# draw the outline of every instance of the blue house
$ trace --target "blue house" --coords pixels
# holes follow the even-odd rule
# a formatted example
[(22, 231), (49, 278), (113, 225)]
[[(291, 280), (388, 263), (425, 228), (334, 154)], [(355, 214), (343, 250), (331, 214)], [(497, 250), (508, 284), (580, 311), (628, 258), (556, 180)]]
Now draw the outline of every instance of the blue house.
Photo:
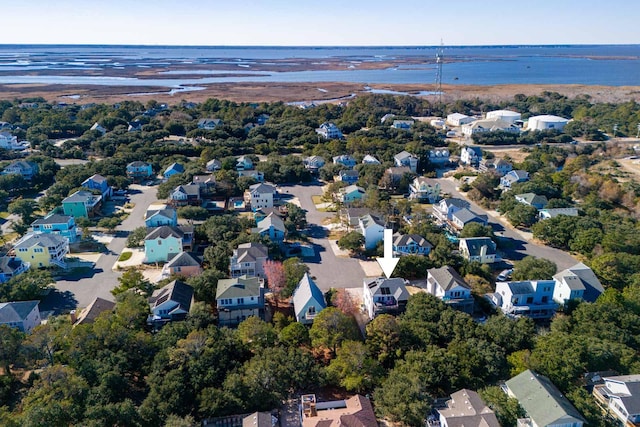
[(252, 229), (252, 233), (256, 234), (256, 233), (262, 236), (267, 236), (273, 242), (277, 243), (281, 243), (285, 238), (286, 230), (284, 223), (278, 216), (271, 212), (269, 215), (257, 223), (257, 227)]
[(148, 228), (153, 228), (163, 226), (170, 226), (174, 227), (178, 225), (177, 213), (175, 209), (169, 208), (163, 208), (165, 209), (153, 210), (147, 210), (145, 217), (145, 226)]
[(126, 170), (127, 176), (135, 181), (138, 180), (142, 180), (151, 177), (153, 174), (152, 164), (140, 161), (135, 161), (127, 164)]
[(326, 307), (326, 303), (322, 292), (311, 278), (307, 272), (300, 281), (293, 295), (293, 302), (296, 319), (299, 323), (306, 324), (312, 324), (316, 315)]
[(414, 234), (407, 234), (403, 235), (397, 234), (393, 236), (393, 251), (394, 255), (428, 255), (433, 247), (424, 237)]
[(98, 174), (93, 175), (82, 182), (81, 186), (89, 190), (96, 190), (100, 191), (104, 200), (111, 198), (112, 194), (112, 187), (108, 183), (106, 178)]
[(68, 239), (69, 243), (75, 243), (78, 239), (78, 233), (76, 224), (73, 216), (57, 214), (54, 213), (42, 218), (36, 220), (31, 224), (31, 228), (34, 233), (51, 234), (56, 234)]
[(511, 185), (515, 183), (525, 182), (529, 180), (529, 175), (527, 171), (521, 170), (512, 170), (506, 174), (500, 179), (500, 183), (501, 187), (507, 189), (511, 188)]
[(191, 249), (193, 242), (193, 227), (176, 227), (162, 226), (153, 229), (148, 233), (144, 240), (145, 258), (145, 263), (165, 262), (169, 261), (175, 256), (183, 251)]
[(359, 179), (359, 175), (358, 171), (354, 170), (341, 170), (337, 176), (335, 178), (336, 181), (339, 181), (347, 183), (349, 185), (355, 184), (358, 180)]
[(174, 162), (166, 168), (163, 174), (164, 178), (167, 179), (172, 176), (178, 174), (183, 173), (185, 169), (183, 165)]
[(17, 276), (22, 273), (26, 272), (30, 267), (30, 263), (23, 262), (20, 258), (7, 256), (2, 256), (0, 259), (0, 283), (4, 283), (12, 278)]

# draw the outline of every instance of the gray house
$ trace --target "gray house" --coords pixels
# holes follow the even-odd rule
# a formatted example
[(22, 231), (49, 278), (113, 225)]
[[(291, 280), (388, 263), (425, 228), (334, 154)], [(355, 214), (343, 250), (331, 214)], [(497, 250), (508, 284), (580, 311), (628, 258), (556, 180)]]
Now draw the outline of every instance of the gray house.
[(311, 278), (307, 272), (300, 281), (293, 295), (293, 302), (295, 315), (298, 322), (305, 324), (312, 324), (316, 315), (326, 307), (326, 303), (322, 292)]

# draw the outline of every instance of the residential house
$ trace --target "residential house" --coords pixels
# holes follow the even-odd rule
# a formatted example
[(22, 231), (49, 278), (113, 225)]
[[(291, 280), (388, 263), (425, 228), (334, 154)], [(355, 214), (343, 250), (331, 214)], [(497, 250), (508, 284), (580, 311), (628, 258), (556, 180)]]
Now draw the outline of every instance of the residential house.
[(363, 284), (363, 301), (364, 307), (370, 319), (374, 319), (376, 315), (384, 313), (397, 313), (403, 311), (409, 298), (409, 292), (407, 291), (405, 279), (399, 278), (393, 278), (389, 279), (381, 277), (374, 279), (364, 279)]
[(193, 227), (179, 226), (180, 227), (160, 226), (149, 231), (144, 240), (145, 258), (146, 263), (166, 262), (172, 259), (172, 258), (186, 249), (191, 249), (193, 242)]
[(429, 151), (429, 160), (430, 164), (438, 165), (439, 166), (447, 164), (450, 162), (450, 153), (448, 149), (443, 148), (441, 149), (434, 149)]
[(130, 122), (129, 121), (127, 130), (128, 132), (132, 132), (141, 131), (143, 128), (143, 124), (141, 121), (137, 120), (134, 120)]
[(201, 265), (197, 258), (192, 255), (188, 252), (183, 251), (170, 259), (163, 267), (161, 275), (163, 277), (179, 276), (186, 278), (202, 274), (203, 270)]
[(188, 314), (193, 302), (194, 288), (180, 280), (174, 280), (161, 288), (154, 291), (152, 295), (149, 299), (151, 314), (148, 319), (148, 323), (157, 326), (173, 321), (184, 320)]
[(352, 168), (356, 166), (356, 161), (352, 156), (348, 155), (341, 155), (333, 157), (333, 164), (340, 164), (348, 168)]
[(512, 184), (529, 181), (529, 175), (527, 171), (521, 170), (512, 170), (503, 176), (500, 181), (500, 186), (505, 189), (510, 189)]
[(604, 287), (591, 268), (581, 262), (554, 275), (555, 285), (553, 296), (554, 301), (564, 305), (568, 300), (578, 299), (593, 303), (604, 291)]
[(31, 225), (31, 230), (33, 233), (54, 234), (59, 235), (67, 239), (71, 243), (75, 243), (78, 239), (79, 236), (75, 220), (73, 216), (52, 213), (45, 217), (35, 220)]
[(378, 427), (378, 422), (376, 418), (371, 404), (368, 398), (360, 395), (356, 395), (350, 398), (343, 400), (321, 402), (317, 402), (315, 394), (301, 395), (301, 418), (299, 423), (301, 427)]
[(184, 206), (188, 205), (197, 206), (201, 205), (202, 201), (200, 194), (200, 185), (196, 184), (184, 184), (176, 187), (169, 195), (168, 200), (168, 204), (174, 207)]
[(115, 308), (115, 302), (98, 297), (96, 297), (86, 308), (82, 309), (78, 315), (76, 310), (72, 310), (70, 314), (72, 323), (74, 326), (94, 323), (98, 316), (104, 312), (113, 312)]
[[(242, 420), (242, 425), (237, 427), (277, 427), (280, 425), (277, 418), (269, 412), (256, 412), (244, 417)], [(214, 427), (216, 426), (214, 423)]]
[(27, 181), (31, 181), (33, 177), (37, 174), (39, 169), (37, 163), (25, 161), (14, 161), (2, 170), (2, 175), (6, 175), (13, 174), (19, 175)]
[(447, 116), (446, 123), (452, 126), (461, 126), (465, 124), (470, 123), (475, 120), (474, 118), (460, 113), (452, 113)]
[(505, 175), (510, 172), (513, 168), (511, 163), (503, 159), (491, 158), (493, 159), (483, 159), (480, 163), (479, 168), (481, 172), (493, 172), (501, 177)]
[(277, 191), (275, 186), (269, 184), (259, 183), (250, 186), (245, 193), (245, 201), (250, 204), (253, 211), (263, 208), (272, 208), (274, 205), (274, 198)]
[(127, 176), (135, 182), (150, 178), (153, 174), (152, 164), (140, 161), (135, 161), (130, 163), (126, 166), (126, 170)]
[(111, 198), (113, 193), (112, 187), (108, 183), (106, 178), (98, 174), (94, 174), (82, 182), (81, 186), (89, 190), (97, 190), (101, 193), (103, 201)]
[(369, 154), (368, 154), (366, 155), (365, 155), (362, 161), (362, 164), (373, 164), (380, 165), (381, 163), (377, 158)]
[(349, 227), (353, 227), (357, 228), (359, 225), (360, 218), (368, 214), (372, 213), (369, 208), (363, 208), (359, 207), (357, 208), (351, 207), (342, 210), (342, 214), (344, 221)]
[(8, 132), (0, 132), (0, 149), (13, 150), (24, 150), (30, 147), (29, 143), (25, 141), (18, 142), (17, 137)]
[(414, 122), (413, 120), (394, 120), (392, 126), (393, 128), (403, 130), (408, 130), (413, 126)]
[(474, 146), (465, 146), (461, 149), (460, 160), (460, 164), (468, 165), (474, 167), (478, 167), (482, 159), (482, 151), (480, 147)]
[(238, 245), (238, 247), (234, 249), (233, 254), (230, 258), (230, 275), (233, 279), (241, 276), (254, 277), (265, 277), (264, 264), (268, 259), (269, 256), (267, 247), (263, 244), (251, 242)]
[(420, 176), (415, 178), (409, 185), (409, 190), (410, 192), (409, 199), (414, 199), (420, 202), (433, 203), (437, 202), (440, 198), (440, 185), (437, 181)]
[(448, 198), (441, 200), (438, 204), (434, 204), (432, 208), (432, 213), (439, 221), (443, 222), (452, 221), (454, 213), (463, 209), (468, 209), (470, 206), (469, 202), (461, 199), (455, 198)]
[(463, 238), (459, 239), (459, 251), (464, 258), (470, 262), (478, 262), (482, 264), (489, 264), (498, 261), (496, 245), (489, 237), (476, 237), (472, 238)]
[(542, 195), (538, 195), (534, 193), (525, 193), (521, 194), (515, 195), (515, 200), (520, 203), (533, 207), (539, 210), (545, 208), (548, 203), (546, 196)]
[(315, 156), (306, 157), (303, 161), (305, 168), (313, 172), (317, 172), (319, 169), (325, 165), (325, 161), (322, 157), (314, 155)]
[(92, 131), (96, 131), (103, 135), (107, 132), (107, 129), (102, 126), (97, 122), (96, 122), (91, 126), (90, 130)]
[(518, 426), (561, 427), (582, 427), (586, 421), (569, 401), (548, 378), (528, 369), (505, 382), (504, 386), (508, 395), (518, 400), (519, 404), (525, 411), (528, 418), (518, 420)]
[(212, 159), (206, 163), (206, 170), (210, 172), (217, 171), (222, 169), (222, 164), (220, 160), (216, 159)]
[(39, 309), (38, 307), (39, 301), (35, 300), (31, 301), (5, 302), (0, 303), (0, 325), (6, 325), (10, 327), (18, 329), (23, 332), (28, 333), (41, 323), (41, 319)]
[(288, 215), (288, 210), (286, 206), (276, 206), (278, 207), (266, 208), (262, 208), (257, 210), (253, 212), (253, 217), (256, 222), (257, 223), (261, 221), (265, 218), (270, 214), (274, 214), (284, 221)]
[(206, 175), (194, 175), (190, 184), (197, 185), (200, 187), (200, 193), (201, 197), (210, 196), (216, 194), (216, 180), (214, 174), (210, 174)]
[(393, 243), (392, 247), (394, 256), (411, 255), (428, 255), (433, 247), (433, 245), (420, 235), (414, 234), (400, 234), (396, 233), (393, 237)]
[(459, 427), (466, 426), (499, 427), (501, 426), (495, 414), (482, 399), (477, 392), (467, 389), (463, 389), (451, 394), (451, 399), (447, 401), (445, 408), (436, 408), (438, 415), (438, 419), (436, 423), (427, 421), (427, 427)]
[(474, 301), (471, 291), (471, 286), (458, 274), (456, 270), (449, 266), (445, 266), (438, 268), (434, 268), (427, 270), (427, 292), (432, 295), (440, 299), (453, 308), (470, 314), (473, 313), (474, 305)]
[(30, 267), (30, 263), (26, 262), (26, 263), (22, 260), (13, 256), (0, 256), (0, 284), (4, 283), (17, 276), (27, 271)]
[(223, 121), (221, 119), (213, 118), (203, 118), (205, 119), (200, 119), (197, 124), (198, 128), (206, 130), (213, 130), (217, 127), (223, 125)]
[(462, 134), (469, 137), (477, 134), (491, 132), (497, 132), (520, 133), (520, 128), (514, 124), (497, 118), (488, 118), (490, 119), (479, 120), (466, 124), (462, 125)]
[(592, 392), (598, 404), (605, 413), (607, 415), (617, 419), (619, 421), (618, 425), (632, 427), (640, 424), (640, 375), (611, 376), (602, 378), (604, 383), (595, 385)]
[(552, 208), (550, 209), (540, 209), (538, 215), (540, 220), (553, 218), (559, 215), (574, 216), (574, 217), (579, 215), (579, 212), (577, 208)]
[(496, 282), (496, 290), (494, 294), (487, 294), (488, 298), (506, 314), (514, 316), (524, 316), (536, 319), (550, 319), (555, 313), (558, 306), (553, 300), (555, 284), (555, 280), (540, 280), (536, 281), (523, 281), (501, 282)]
[(267, 236), (272, 242), (277, 243), (282, 243), (286, 235), (286, 229), (282, 220), (275, 214), (272, 213), (257, 223), (257, 227), (252, 229), (252, 233), (259, 234), (262, 236)]
[(102, 203), (102, 196), (94, 194), (88, 191), (83, 190), (79, 190), (61, 201), (64, 214), (77, 218), (88, 218), (92, 217), (97, 213), (98, 213)]
[(250, 170), (241, 170), (237, 171), (238, 175), (238, 177), (249, 177), (254, 179), (258, 182), (260, 183), (264, 182), (264, 174), (263, 172), (252, 169)]
[(334, 180), (337, 181), (344, 182), (350, 185), (354, 184), (358, 181), (359, 177), (359, 175), (358, 171), (354, 170), (343, 170), (339, 171), (338, 175), (334, 177)]
[(311, 278), (308, 273), (305, 273), (299, 283), (293, 294), (292, 299), (296, 320), (300, 323), (309, 325), (313, 323), (315, 316), (327, 306), (322, 292)]
[(64, 259), (69, 250), (69, 243), (66, 238), (56, 234), (48, 234), (28, 233), (17, 241), (13, 247), (14, 255), (24, 263), (28, 263), (35, 268), (58, 266), (56, 267), (67, 268)]
[(185, 171), (184, 166), (178, 163), (174, 162), (167, 167), (163, 173), (163, 178), (167, 179), (174, 175), (183, 173)]
[(406, 151), (402, 151), (394, 156), (394, 163), (396, 167), (401, 167), (405, 166), (409, 168), (412, 173), (417, 173), (419, 157)]
[(261, 279), (257, 277), (252, 277), (243, 276), (235, 278), (219, 280), (217, 285), (216, 300), (219, 326), (236, 326), (248, 317), (254, 316), (264, 320), (265, 311), (264, 292)]
[(244, 171), (253, 170), (254, 166), (253, 161), (247, 156), (240, 156), (236, 161), (236, 168), (235, 166), (236, 171)]
[(178, 224), (177, 211), (172, 208), (167, 208), (157, 209), (149, 208), (145, 214), (145, 226), (148, 228), (153, 228), (163, 226), (167, 226), (176, 227)]
[(486, 226), (488, 222), (488, 218), (485, 214), (479, 215), (473, 212), (468, 209), (464, 208), (456, 211), (451, 215), (451, 223), (454, 228), (458, 230), (463, 230), (464, 226), (472, 222), (476, 222), (482, 225)]
[(359, 225), (358, 229), (359, 233), (363, 235), (365, 239), (365, 243), (364, 245), (366, 250), (371, 250), (375, 248), (378, 242), (382, 241), (384, 232), (385, 224), (381, 218), (371, 214), (367, 214), (360, 218), (359, 219)]
[(356, 185), (349, 185), (349, 186), (339, 189), (336, 197), (342, 204), (349, 205), (355, 202), (360, 202), (365, 198), (366, 194), (364, 188), (360, 187)]
[(314, 131), (325, 139), (342, 139), (343, 135), (339, 128), (333, 123), (326, 122), (322, 124)]

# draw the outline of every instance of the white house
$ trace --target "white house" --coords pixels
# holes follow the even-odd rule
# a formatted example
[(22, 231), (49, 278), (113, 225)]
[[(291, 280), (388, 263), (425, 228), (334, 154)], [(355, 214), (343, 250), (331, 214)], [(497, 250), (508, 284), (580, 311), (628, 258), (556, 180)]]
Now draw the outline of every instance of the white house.
[(486, 226), (488, 221), (488, 216), (483, 214), (479, 215), (468, 209), (465, 208), (454, 211), (451, 215), (451, 225), (458, 230), (462, 230), (464, 226), (470, 223), (475, 222)]
[(410, 193), (409, 198), (422, 202), (435, 203), (440, 199), (440, 185), (437, 181), (420, 176), (415, 178), (409, 185), (409, 189)]
[(579, 263), (571, 267), (558, 273), (553, 277), (556, 282), (553, 297), (555, 301), (561, 304), (565, 304), (568, 300), (577, 299), (581, 299), (588, 302), (594, 302), (600, 294), (604, 292), (604, 287), (591, 269), (583, 263)]
[(365, 237), (365, 250), (373, 250), (379, 242), (382, 241), (384, 232), (384, 221), (380, 218), (371, 214), (367, 214), (360, 218), (358, 231)]
[(618, 419), (621, 426), (631, 426), (640, 424), (640, 375), (630, 375), (603, 377), (604, 384), (598, 384), (594, 386), (593, 394), (599, 405), (605, 409), (608, 414)]
[(268, 258), (268, 250), (266, 246), (260, 243), (251, 242), (238, 245), (230, 259), (230, 276), (234, 278), (242, 276), (254, 277), (264, 277), (264, 264)]
[(540, 115), (538, 116), (530, 117), (527, 123), (527, 130), (535, 131), (538, 130), (546, 130), (550, 129), (562, 131), (566, 125), (570, 120), (558, 116), (550, 115)]
[(447, 116), (446, 123), (452, 126), (461, 126), (464, 124), (469, 123), (475, 120), (474, 118), (460, 113), (452, 113)]
[(461, 199), (455, 198), (447, 198), (442, 200), (438, 203), (433, 205), (432, 210), (433, 215), (441, 222), (452, 221), (454, 213), (462, 209), (468, 209), (470, 206), (469, 202)]
[(432, 249), (433, 245), (420, 235), (414, 234), (394, 234), (392, 247), (394, 256), (411, 255), (428, 255)]
[(509, 110), (495, 110), (493, 111), (487, 112), (486, 117), (488, 119), (498, 119), (507, 122), (512, 123), (512, 124), (521, 119), (521, 113)]
[(558, 306), (553, 300), (555, 284), (555, 280), (540, 280), (536, 281), (525, 281), (497, 282), (495, 293), (487, 295), (490, 300), (506, 314), (516, 316), (520, 315), (536, 319), (550, 319), (555, 313)]
[(459, 241), (459, 251), (464, 258), (471, 262), (478, 262), (482, 264), (488, 264), (496, 262), (497, 260), (496, 244), (488, 237), (475, 237), (473, 238), (461, 238)]
[(243, 276), (236, 278), (219, 280), (216, 292), (216, 301), (218, 313), (218, 322), (220, 326), (236, 326), (248, 317), (253, 316), (263, 319), (265, 314), (264, 289), (262, 280), (257, 277), (252, 277)]
[(486, 404), (476, 392), (468, 389), (463, 389), (451, 394), (451, 399), (446, 402), (446, 407), (436, 409), (439, 416), (437, 422), (427, 421), (427, 427), (461, 427), (466, 426), (501, 427), (495, 414)]
[(463, 135), (470, 137), (474, 135), (482, 133), (499, 131), (513, 133), (520, 133), (520, 128), (512, 123), (495, 118), (496, 119), (491, 119), (477, 120), (473, 122), (462, 125), (461, 131)]
[(417, 156), (406, 151), (402, 151), (394, 156), (394, 163), (396, 167), (409, 167), (410, 171), (414, 173), (418, 172), (417, 171), (418, 163), (419, 160)]
[(18, 142), (17, 137), (8, 132), (0, 132), (0, 148), (10, 150), (23, 150), (29, 148), (29, 143), (25, 141)]
[(482, 158), (482, 151), (480, 147), (474, 146), (464, 146), (461, 150), (460, 159), (460, 163), (471, 166), (478, 167)]
[(369, 154), (368, 154), (366, 155), (365, 155), (362, 161), (362, 164), (376, 164), (378, 165), (382, 163), (375, 157)]
[(30, 181), (38, 172), (38, 164), (33, 162), (23, 161), (15, 161), (3, 169), (1, 173), (4, 175), (15, 174), (22, 176), (26, 181)]
[(510, 189), (512, 184), (516, 183), (525, 182), (529, 180), (529, 175), (527, 171), (521, 170), (512, 170), (503, 176), (500, 181), (500, 186), (505, 189)]
[(494, 172), (501, 177), (505, 175), (513, 169), (512, 164), (504, 159), (484, 159), (480, 162), (479, 169), (482, 172)]
[(366, 311), (370, 319), (374, 319), (375, 315), (392, 312), (398, 312), (404, 309), (409, 298), (409, 293), (406, 288), (406, 283), (404, 279), (400, 278), (393, 278), (389, 279), (380, 277), (375, 279), (364, 279), (363, 284), (363, 303)]
[(573, 216), (578, 216), (579, 212), (577, 208), (551, 208), (549, 209), (543, 209), (539, 210), (539, 219), (543, 220), (544, 219), (548, 219), (553, 218), (560, 215)]
[(325, 159), (319, 156), (309, 156), (311, 157), (306, 157), (303, 161), (305, 168), (312, 171), (316, 171), (325, 165)]
[(305, 273), (299, 283), (292, 296), (292, 300), (297, 321), (303, 324), (312, 324), (314, 319), (319, 312), (326, 308), (326, 304), (324, 296), (322, 292), (311, 278), (308, 273)]
[(20, 331), (28, 333), (35, 327), (41, 323), (41, 319), (39, 309), (38, 307), (39, 301), (35, 300), (33, 301), (5, 302), (0, 304), (0, 325), (6, 325), (10, 327), (19, 329)]
[(444, 266), (439, 268), (434, 268), (427, 270), (427, 292), (442, 300), (447, 304), (458, 310), (469, 313), (473, 313), (474, 301), (471, 292), (471, 286), (458, 274), (456, 270), (449, 266)]
[(315, 130), (317, 134), (321, 135), (324, 139), (342, 139), (343, 135), (339, 128), (333, 123), (326, 122), (322, 124), (321, 123), (320, 127)]
[(353, 168), (356, 164), (356, 160), (350, 155), (338, 155), (340, 156), (335, 156), (332, 158), (333, 162), (333, 164), (340, 164), (344, 166), (349, 168)]
[(252, 160), (247, 156), (240, 156), (236, 161), (236, 168), (235, 166), (236, 171), (244, 171), (253, 170), (254, 165)]
[(185, 319), (189, 312), (193, 301), (194, 291), (193, 287), (179, 280), (174, 280), (163, 287), (154, 291), (149, 300), (151, 312), (147, 323), (159, 325), (167, 322), (181, 320)]
[(276, 188), (272, 185), (261, 183), (251, 185), (245, 193), (245, 201), (251, 204), (251, 209), (254, 211), (263, 208), (272, 208), (274, 197), (276, 193)]

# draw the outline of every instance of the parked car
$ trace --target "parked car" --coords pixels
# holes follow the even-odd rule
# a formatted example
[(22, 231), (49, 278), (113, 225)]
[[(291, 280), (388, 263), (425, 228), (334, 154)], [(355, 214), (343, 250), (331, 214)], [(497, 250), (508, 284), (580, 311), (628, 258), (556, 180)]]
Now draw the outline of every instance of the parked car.
[(497, 276), (496, 280), (499, 281), (503, 281), (510, 280), (513, 273), (513, 269), (505, 269)]

